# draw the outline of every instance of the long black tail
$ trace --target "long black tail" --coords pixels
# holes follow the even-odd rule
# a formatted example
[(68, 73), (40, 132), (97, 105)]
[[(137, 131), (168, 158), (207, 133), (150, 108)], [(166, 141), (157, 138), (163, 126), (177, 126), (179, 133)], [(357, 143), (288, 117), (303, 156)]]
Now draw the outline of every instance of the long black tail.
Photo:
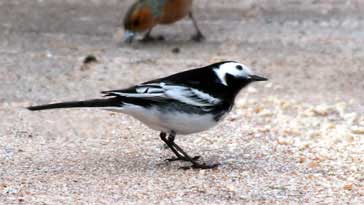
[(120, 99), (115, 97), (116, 98), (96, 99), (81, 101), (75, 101), (65, 102), (50, 104), (35, 106), (27, 107), (28, 110), (34, 111), (50, 109), (72, 108), (89, 107), (117, 107), (115, 106), (121, 107), (123, 103)]

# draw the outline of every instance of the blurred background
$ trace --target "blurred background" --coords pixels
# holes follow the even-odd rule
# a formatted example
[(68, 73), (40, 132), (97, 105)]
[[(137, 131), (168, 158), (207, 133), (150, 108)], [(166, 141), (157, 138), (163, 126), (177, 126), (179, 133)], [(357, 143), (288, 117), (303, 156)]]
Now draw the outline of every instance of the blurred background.
[[(157, 26), (153, 31), (153, 35), (165, 35), (166, 41), (144, 44), (140, 42), (122, 44), (122, 20), (128, 8), (135, 1), (109, 0), (0, 0), (0, 203), (7, 204), (22, 202), (26, 204), (87, 203), (103, 204), (144, 203), (277, 203), (360, 203), (364, 202), (363, 174), (364, 136), (363, 98), (364, 82), (364, 2), (360, 0), (194, 0), (193, 12), (200, 28), (207, 38), (204, 42), (198, 43), (189, 40), (195, 29), (187, 18), (170, 26)], [(219, 161), (223, 164), (217, 171), (177, 171), (178, 164), (168, 164), (163, 161), (170, 153), (164, 150), (156, 132), (150, 130), (128, 116), (93, 110), (73, 110), (30, 113), (22, 108), (31, 104), (99, 97), (99, 91), (127, 87), (134, 84), (188, 69), (207, 65), (220, 60), (236, 60), (250, 66), (256, 73), (269, 78), (270, 82), (255, 84), (242, 91), (233, 112), (219, 127), (206, 132), (179, 138), (181, 146), (205, 157), (204, 161)], [(83, 64), (87, 55), (96, 56), (97, 63)]]

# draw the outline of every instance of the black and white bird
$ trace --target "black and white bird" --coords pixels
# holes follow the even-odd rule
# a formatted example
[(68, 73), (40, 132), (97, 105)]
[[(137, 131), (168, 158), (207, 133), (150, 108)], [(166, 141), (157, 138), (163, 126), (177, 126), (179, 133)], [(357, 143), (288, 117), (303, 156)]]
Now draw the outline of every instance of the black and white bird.
[(199, 156), (191, 157), (173, 141), (176, 135), (185, 135), (200, 132), (208, 129), (216, 125), (233, 107), (235, 98), (242, 88), (255, 81), (265, 81), (268, 79), (254, 74), (247, 66), (233, 61), (224, 61), (200, 68), (189, 70), (165, 77), (142, 83), (126, 89), (106, 91), (102, 92), (105, 98), (80, 101), (65, 102), (36, 106), (28, 107), (30, 111), (61, 108), (94, 107), (100, 107), (112, 111), (124, 113), (132, 116), (151, 128), (160, 132), (160, 137), (176, 156), (175, 158), (167, 159), (170, 161), (181, 160), (193, 163), (189, 168), (207, 169), (217, 167), (218, 163), (210, 165), (198, 162)]

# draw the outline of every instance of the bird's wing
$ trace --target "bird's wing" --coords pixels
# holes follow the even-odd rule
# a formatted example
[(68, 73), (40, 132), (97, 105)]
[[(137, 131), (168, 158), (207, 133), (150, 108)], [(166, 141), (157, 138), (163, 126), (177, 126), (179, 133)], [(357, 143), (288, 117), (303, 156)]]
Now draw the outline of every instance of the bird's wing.
[(142, 84), (123, 90), (117, 90), (107, 91), (101, 92), (107, 96), (118, 96), (136, 98), (141, 98), (149, 100), (161, 101), (174, 100), (191, 105), (195, 106), (206, 107), (214, 106), (222, 102), (221, 100), (214, 97), (209, 94), (199, 90), (198, 89), (180, 85), (169, 84), (161, 82), (162, 83), (150, 83)]
[(220, 103), (222, 101), (210, 95), (195, 88), (177, 85), (166, 85), (164, 86), (165, 90), (165, 95), (175, 100), (191, 105), (205, 107), (214, 106)]

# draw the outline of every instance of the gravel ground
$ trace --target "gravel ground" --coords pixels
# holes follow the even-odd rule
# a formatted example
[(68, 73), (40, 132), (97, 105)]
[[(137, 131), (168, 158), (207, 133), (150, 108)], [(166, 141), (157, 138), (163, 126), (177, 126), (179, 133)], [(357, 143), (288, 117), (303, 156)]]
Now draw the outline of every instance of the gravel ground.
[[(0, 0), (0, 204), (249, 204), (364, 204), (364, 108), (363, 104), (364, 74), (364, 3), (360, 0), (243, 0), (223, 0), (219, 1), (195, 0), (196, 17), (208, 40), (202, 43), (188, 41), (193, 29), (188, 19), (171, 26), (158, 27), (153, 33), (166, 35), (166, 42), (126, 45), (120, 44), (120, 20), (131, 1), (37, 0)], [(268, 83), (257, 83), (244, 90), (237, 99), (237, 105), (227, 119), (214, 129), (193, 135), (177, 137), (177, 142), (192, 154), (202, 155), (205, 162), (221, 162), (221, 167), (213, 170), (178, 170), (182, 163), (168, 163), (163, 160), (173, 155), (164, 148), (156, 133), (128, 116), (91, 109), (60, 110), (32, 113), (22, 108), (31, 104), (99, 97), (99, 91), (126, 87), (136, 83), (195, 67), (221, 60), (238, 60), (252, 67), (257, 73), (270, 78)], [(81, 63), (88, 54), (95, 55), (99, 61), (86, 66)], [(179, 47), (180, 53), (171, 52)]]

